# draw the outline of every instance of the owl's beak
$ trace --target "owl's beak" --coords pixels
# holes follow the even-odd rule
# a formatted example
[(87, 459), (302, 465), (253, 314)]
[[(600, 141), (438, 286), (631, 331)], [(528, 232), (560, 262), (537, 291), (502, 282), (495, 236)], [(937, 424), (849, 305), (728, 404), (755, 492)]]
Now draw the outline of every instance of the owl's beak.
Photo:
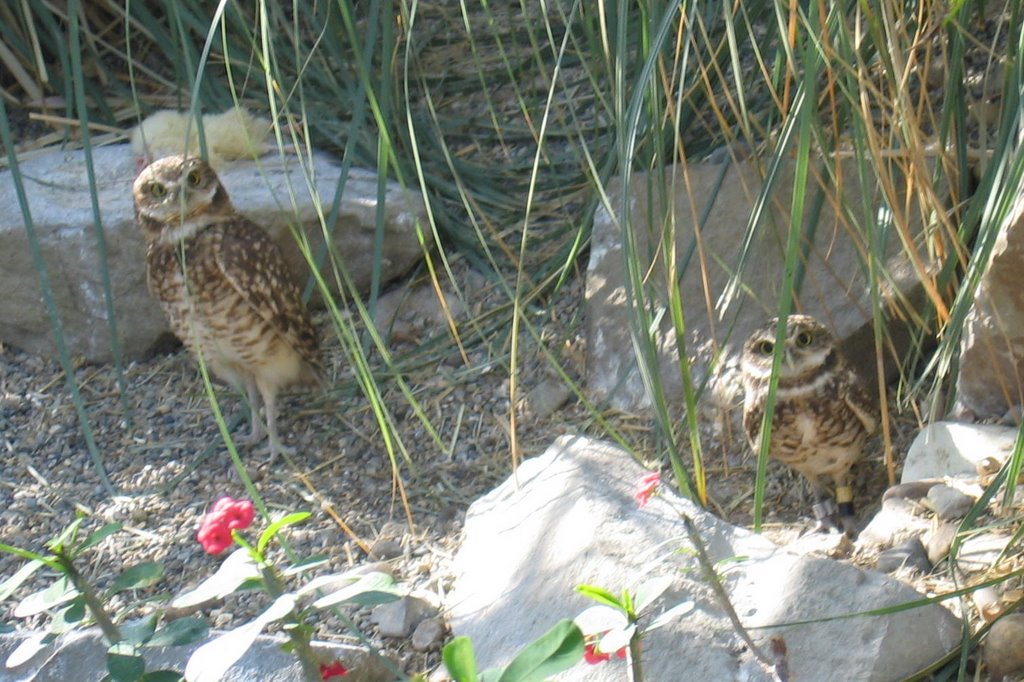
[(794, 358), (792, 353), (788, 348), (783, 355), (783, 359), (786, 365), (789, 369), (793, 369), (795, 366)]

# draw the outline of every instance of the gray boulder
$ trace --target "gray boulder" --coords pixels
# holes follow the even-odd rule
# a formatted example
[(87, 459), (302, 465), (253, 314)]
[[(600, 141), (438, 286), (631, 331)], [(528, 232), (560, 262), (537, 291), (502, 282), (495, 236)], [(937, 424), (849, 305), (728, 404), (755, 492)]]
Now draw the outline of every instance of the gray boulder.
[[(575, 592), (577, 584), (598, 585), (616, 594), (657, 576), (669, 576), (670, 587), (641, 622), (643, 627), (669, 608), (692, 600), (693, 610), (644, 635), (642, 646), (645, 677), (654, 680), (692, 679), (697, 680), (769, 680), (771, 675), (746, 650), (700, 573), (679, 514), (691, 516), (714, 562), (734, 559), (718, 567), (739, 617), (762, 649), (772, 635), (784, 638), (792, 680), (831, 680), (840, 669), (845, 680), (898, 680), (942, 656), (960, 640), (960, 621), (938, 604), (868, 618), (848, 615), (920, 599), (918, 592), (881, 574), (830, 560), (793, 554), (761, 537), (722, 521), (691, 503), (664, 491), (639, 510), (631, 486), (645, 473), (625, 451), (601, 442), (563, 436), (541, 456), (524, 461), (513, 477), (469, 507), (462, 545), (454, 561), (455, 583), (447, 599), (453, 635), (470, 636), (481, 668), (505, 664), (522, 647), (549, 629), (558, 619), (575, 617), (594, 604)], [(616, 658), (595, 667), (581, 663), (556, 678), (560, 680), (625, 680), (625, 663)], [(807, 625), (785, 625), (814, 619)]]
[(1024, 289), (1020, 284), (1020, 275), (1024, 267), (1024, 195), (1021, 195), (999, 234), (987, 267), (976, 290), (972, 307), (968, 314), (961, 339), (959, 367), (956, 388), (956, 413), (979, 419), (1019, 419), (1024, 391)]
[[(60, 682), (102, 680), (106, 673), (107, 647), (98, 629), (69, 632), (21, 665), (11, 668), (5, 667), (4, 662), (31, 634), (0, 634), (0, 682)], [(281, 648), (288, 640), (284, 637), (261, 635), (247, 652), (221, 679), (225, 682), (292, 682), (302, 679), (301, 668), (297, 658)], [(327, 660), (339, 660), (350, 671), (344, 678), (352, 682), (383, 682), (395, 679), (395, 665), (362, 649), (343, 645), (314, 642), (314, 647)], [(166, 669), (184, 671), (189, 657), (202, 643), (187, 646), (143, 648), (147, 671)]]
[[(750, 333), (775, 313), (782, 288), (790, 206), (793, 192), (794, 161), (784, 160), (751, 244), (752, 257), (741, 274), (742, 288), (727, 306), (720, 300), (738, 267), (747, 224), (764, 181), (754, 160), (731, 162), (710, 161), (666, 168), (663, 178), (644, 173), (633, 174), (631, 187), (625, 190), (618, 179), (608, 185), (611, 213), (602, 206), (595, 216), (586, 288), (588, 337), (587, 384), (591, 398), (628, 411), (647, 407), (650, 403), (634, 358), (624, 264), (620, 209), (623, 193), (627, 193), (629, 217), (645, 273), (650, 263), (645, 294), (653, 317), (661, 317), (656, 333), (660, 378), (670, 398), (681, 397), (680, 352), (672, 326), (667, 294), (670, 284), (658, 251), (672, 221), (675, 225), (678, 284), (687, 327), (687, 357), (697, 385), (708, 375), (720, 348), (723, 352), (713, 376), (712, 397), (715, 406), (731, 405), (737, 397), (736, 353)], [(802, 261), (792, 311), (815, 315), (836, 334), (856, 365), (868, 368), (864, 378), (873, 382), (874, 351), (867, 269), (862, 257), (866, 228), (850, 223), (863, 213), (865, 191), (870, 206), (883, 204), (875, 187), (862, 188), (853, 162), (839, 164), (843, 172), (842, 207), (827, 198), (836, 192), (830, 185), (820, 206), (815, 205), (815, 181), (810, 181), (803, 222)], [(912, 306), (920, 295), (910, 262), (903, 253), (894, 226), (887, 226), (886, 268), (893, 276), (891, 298)], [(889, 328), (898, 353), (905, 345), (905, 333), (895, 323)], [(920, 220), (909, 226), (911, 234), (920, 230)], [(698, 230), (694, 220), (706, 216)]]
[[(20, 163), (29, 209), (54, 292), (69, 352), (99, 363), (111, 359), (111, 346), (85, 161), (83, 151), (54, 151)], [(323, 242), (319, 214), (329, 215), (341, 170), (326, 154), (316, 153), (309, 168), (304, 168), (298, 156), (270, 157), (230, 164), (218, 174), (239, 211), (266, 229), (285, 251), (297, 280), (304, 284), (310, 271), (291, 231), (299, 226), (316, 254)], [(93, 149), (93, 158), (113, 296), (122, 348), (129, 359), (143, 356), (168, 329), (163, 314), (146, 289), (143, 241), (134, 223), (131, 185), (136, 175), (135, 160), (128, 144)], [(30, 254), (25, 226), (10, 170), (0, 171), (0, 204), (7, 208), (0, 215), (0, 286), (5, 293), (0, 299), (0, 341), (33, 353), (52, 356), (55, 349), (37, 275)], [(353, 168), (347, 178), (332, 241), (358, 289), (368, 289), (371, 277), (377, 206), (377, 173)], [(415, 225), (425, 222), (425, 212), (419, 194), (389, 182), (385, 198), (382, 274), (384, 283), (404, 273), (423, 256)], [(307, 174), (315, 191), (307, 188)]]

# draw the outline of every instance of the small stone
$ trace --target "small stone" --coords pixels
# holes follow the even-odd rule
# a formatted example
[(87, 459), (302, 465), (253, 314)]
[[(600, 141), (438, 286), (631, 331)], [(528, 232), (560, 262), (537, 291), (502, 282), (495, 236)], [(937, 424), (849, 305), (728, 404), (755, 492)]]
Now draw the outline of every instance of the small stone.
[(950, 522), (943, 522), (938, 524), (924, 536), (924, 543), (926, 547), (929, 560), (933, 566), (946, 557), (948, 554), (954, 538), (955, 538), (958, 524)]
[(927, 574), (932, 567), (920, 538), (915, 537), (899, 545), (881, 552), (876, 563), (876, 569), (885, 573), (891, 573), (901, 569), (913, 569)]
[(532, 416), (542, 418), (549, 416), (563, 406), (570, 398), (572, 392), (565, 382), (558, 378), (549, 378), (542, 381), (533, 388), (526, 397), (527, 408)]
[(420, 623), (415, 629), (412, 635), (411, 642), (412, 648), (417, 651), (430, 651), (439, 649), (443, 638), (445, 629), (443, 621), (439, 618), (428, 618)]
[(371, 557), (378, 560), (386, 560), (402, 556), (404, 551), (400, 540), (391, 538), (380, 538), (371, 545), (370, 550)]
[(887, 489), (883, 494), (882, 499), (883, 503), (891, 499), (903, 499), (915, 501), (920, 499), (926, 497), (931, 489), (936, 486), (942, 484), (942, 479), (928, 479), (924, 480), (919, 480), (898, 484)]
[(989, 678), (993, 680), (1001, 680), (1008, 676), (1017, 676), (1024, 671), (1024, 614), (1012, 614), (1002, 618), (993, 624), (985, 640), (983, 658), (989, 674)]
[(929, 489), (927, 497), (927, 503), (935, 512), (940, 519), (959, 519), (964, 517), (974, 504), (974, 500), (969, 496), (947, 485), (938, 485)]
[(930, 528), (930, 521), (914, 513), (920, 506), (902, 497), (892, 497), (883, 503), (881, 510), (876, 514), (858, 536), (856, 544), (858, 548), (869, 547), (878, 547), (887, 548), (901, 543), (912, 537), (919, 536)]
[(404, 638), (408, 637), (416, 626), (426, 618), (436, 616), (439, 611), (436, 607), (423, 599), (409, 595), (395, 601), (380, 605), (374, 608), (371, 614), (371, 621), (375, 623), (381, 636), (385, 637)]

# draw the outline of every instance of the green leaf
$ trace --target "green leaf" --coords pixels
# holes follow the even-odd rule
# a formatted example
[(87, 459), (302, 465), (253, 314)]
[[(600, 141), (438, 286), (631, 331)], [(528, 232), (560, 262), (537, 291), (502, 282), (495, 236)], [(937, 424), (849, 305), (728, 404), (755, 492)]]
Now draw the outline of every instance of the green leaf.
[(21, 642), (9, 656), (5, 662), (6, 667), (11, 668), (15, 668), (29, 661), (40, 651), (48, 646), (56, 639), (56, 635), (47, 632), (33, 634), (29, 636)]
[(635, 596), (635, 614), (638, 615), (642, 613), (644, 609), (659, 598), (674, 582), (674, 577), (667, 575), (661, 575), (653, 578), (644, 582), (636, 589)]
[(150, 586), (158, 582), (163, 576), (163, 564), (156, 561), (146, 561), (132, 566), (123, 571), (108, 589), (108, 594), (115, 594), (121, 591), (132, 589), (138, 589)]
[(48, 630), (54, 634), (62, 634), (78, 627), (82, 622), (86, 615), (85, 599), (83, 595), (79, 595), (64, 608), (59, 610), (53, 617), (49, 625)]
[(682, 602), (658, 615), (644, 630), (645, 633), (661, 627), (676, 619), (681, 617), (692, 611), (695, 607), (695, 602), (691, 600)]
[(208, 627), (204, 620), (191, 616), (177, 619), (169, 622), (158, 629), (149, 640), (145, 642), (145, 646), (158, 646), (165, 647), (191, 644), (206, 638), (208, 631)]
[(291, 565), (291, 566), (280, 571), (283, 577), (291, 577), (324, 565), (329, 562), (329, 555), (315, 555)]
[(582, 658), (584, 650), (584, 635), (571, 619), (563, 619), (546, 633), (525, 647), (505, 668), (498, 682), (533, 682), (543, 680), (576, 664)]
[(459, 636), (451, 640), (442, 650), (442, 659), (449, 674), (455, 682), (477, 682), (477, 671), (475, 657), (471, 640), (465, 636)]
[(134, 653), (122, 653), (122, 651), (130, 650), (130, 647), (124, 647), (116, 645), (107, 652), (107, 670), (113, 680), (117, 682), (136, 682), (145, 672), (145, 662), (141, 655)]
[[(50, 565), (52, 569), (54, 567), (41, 557), (32, 560), (25, 564), (13, 575), (0, 584), (0, 603), (8, 598), (29, 578), (44, 565)], [(0, 545), (0, 550), (7, 551), (7, 545)]]
[(54, 550), (62, 548), (66, 541), (73, 538), (77, 533), (78, 529), (86, 518), (79, 512), (75, 512), (80, 514), (73, 522), (63, 529), (59, 535), (48, 542), (47, 547)]
[(270, 541), (279, 531), (285, 527), (299, 523), (312, 515), (308, 512), (297, 512), (285, 516), (271, 524), (261, 535), (257, 544), (257, 551), (261, 556)]
[(626, 628), (613, 629), (603, 635), (600, 639), (597, 646), (598, 650), (605, 653), (614, 653), (629, 645), (636, 631), (636, 625), (635, 624), (624, 627)]
[(226, 671), (245, 654), (265, 626), (270, 623), (286, 617), (295, 608), (295, 597), (291, 594), (285, 594), (280, 597), (263, 613), (251, 622), (230, 631), (198, 648), (191, 656), (186, 666), (185, 677), (192, 682), (213, 682), (221, 679)]
[(123, 525), (119, 523), (109, 523), (91, 533), (75, 551), (74, 554), (79, 554), (83, 551), (92, 547), (100, 543), (107, 537), (121, 530)]
[(344, 603), (366, 606), (376, 605), (394, 601), (401, 596), (395, 585), (393, 577), (385, 573), (377, 572), (371, 572), (363, 575), (353, 583), (324, 596), (313, 602), (311, 606), (317, 609), (323, 609), (337, 604)]
[(248, 580), (260, 578), (259, 569), (246, 549), (238, 549), (226, 558), (217, 571), (193, 590), (185, 593), (174, 599), (171, 604), (175, 608), (183, 608), (199, 605), (212, 600), (221, 598), (231, 593)]
[(585, 635), (593, 635), (617, 629), (623, 629), (629, 626), (629, 619), (620, 609), (601, 604), (588, 607), (573, 619), (576, 624)]
[(148, 616), (123, 623), (119, 628), (124, 641), (134, 646), (140, 646), (148, 640), (155, 630), (157, 622), (157, 614), (152, 614)]
[(16, 606), (12, 614), (17, 617), (22, 618), (38, 614), (65, 603), (78, 596), (78, 592), (66, 577), (62, 576), (45, 589), (29, 595)]
[(604, 589), (596, 586), (583, 584), (576, 587), (576, 591), (582, 595), (603, 604), (627, 613), (625, 606), (615, 595)]

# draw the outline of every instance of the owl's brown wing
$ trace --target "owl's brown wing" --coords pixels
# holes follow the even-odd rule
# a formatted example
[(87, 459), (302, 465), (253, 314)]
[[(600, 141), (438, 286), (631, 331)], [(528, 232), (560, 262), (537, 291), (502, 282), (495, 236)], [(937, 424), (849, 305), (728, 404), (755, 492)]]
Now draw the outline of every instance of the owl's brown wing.
[(763, 402), (757, 401), (746, 406), (743, 415), (743, 427), (749, 443), (753, 451), (757, 453), (759, 449), (760, 434), (763, 426), (764, 410)]
[(878, 426), (879, 416), (878, 408), (865, 389), (859, 376), (854, 370), (848, 368), (848, 388), (843, 397), (845, 403), (863, 425), (868, 434), (873, 433)]
[(263, 229), (239, 216), (232, 222), (221, 225), (220, 237), (213, 245), (215, 261), (226, 279), (248, 305), (298, 352), (307, 363), (319, 371), (320, 363), (318, 339), (308, 311), (301, 301), (301, 295), (278, 247)]

